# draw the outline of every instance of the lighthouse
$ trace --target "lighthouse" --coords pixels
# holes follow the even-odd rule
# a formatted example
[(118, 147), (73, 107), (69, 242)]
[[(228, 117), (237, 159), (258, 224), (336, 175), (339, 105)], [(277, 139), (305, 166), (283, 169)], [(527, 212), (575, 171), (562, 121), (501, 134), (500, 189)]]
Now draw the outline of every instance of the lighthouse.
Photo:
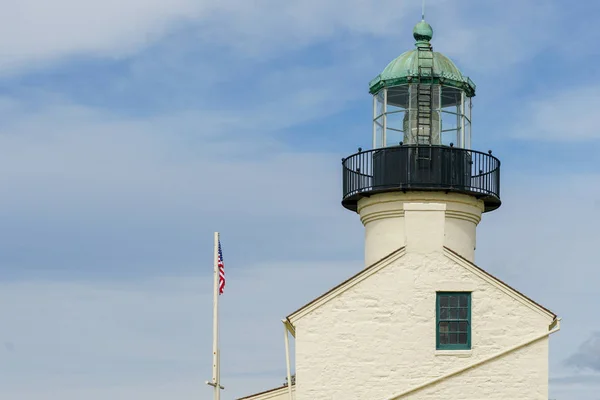
[[(550, 336), (560, 329), (560, 317), (475, 263), (476, 229), (483, 215), (500, 207), (500, 160), (490, 151), (472, 149), (472, 105), (477, 87), (449, 58), (432, 50), (433, 28), (423, 19), (413, 28), (414, 48), (393, 59), (369, 84), (369, 93), (373, 98), (372, 133), (372, 149), (360, 149), (342, 160), (342, 206), (359, 215), (365, 231), (365, 267), (340, 284), (300, 307), (282, 320), (285, 331), (287, 385), (243, 398), (249, 400), (433, 400), (452, 398), (465, 400), (548, 399), (548, 367)], [(295, 340), (295, 358), (290, 353), (289, 340)]]

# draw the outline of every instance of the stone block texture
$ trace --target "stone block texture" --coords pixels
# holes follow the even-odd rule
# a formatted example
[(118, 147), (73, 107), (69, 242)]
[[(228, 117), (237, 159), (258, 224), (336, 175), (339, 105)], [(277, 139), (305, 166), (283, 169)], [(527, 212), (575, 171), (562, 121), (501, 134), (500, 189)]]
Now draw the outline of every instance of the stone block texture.
[[(409, 253), (295, 321), (296, 333), (296, 400), (386, 400), (414, 387), (524, 342), (547, 331), (553, 317), (510, 295), (504, 287), (489, 282), (441, 252), (427, 254)], [(468, 400), (501, 399), (548, 400), (548, 338), (534, 343), (403, 397), (410, 400), (450, 398)], [(436, 291), (472, 291), (472, 350), (448, 354), (436, 351)]]

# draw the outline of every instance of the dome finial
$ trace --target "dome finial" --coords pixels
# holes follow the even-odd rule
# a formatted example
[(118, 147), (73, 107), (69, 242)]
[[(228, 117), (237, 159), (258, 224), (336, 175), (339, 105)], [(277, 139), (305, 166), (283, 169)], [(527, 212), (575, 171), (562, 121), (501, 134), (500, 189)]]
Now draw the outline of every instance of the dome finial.
[(426, 44), (428, 45), (431, 40), (433, 36), (433, 30), (431, 26), (424, 20), (420, 21), (415, 27), (413, 31), (413, 36), (417, 42), (417, 45), (422, 44)]
[(433, 36), (433, 30), (431, 26), (425, 21), (425, 7), (426, 1), (422, 0), (422, 19), (415, 27), (413, 31), (413, 35), (417, 43), (417, 47), (421, 46), (429, 47), (429, 43)]

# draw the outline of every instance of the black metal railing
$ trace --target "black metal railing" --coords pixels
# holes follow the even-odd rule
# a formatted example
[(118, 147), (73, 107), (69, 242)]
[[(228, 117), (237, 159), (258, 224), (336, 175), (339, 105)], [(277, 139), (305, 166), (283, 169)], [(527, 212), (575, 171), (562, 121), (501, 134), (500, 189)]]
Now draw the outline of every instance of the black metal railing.
[(343, 168), (343, 206), (356, 211), (356, 203), (361, 197), (380, 192), (406, 190), (450, 191), (473, 195), (484, 200), (486, 212), (500, 207), (500, 161), (489, 152), (485, 153), (449, 146), (407, 145), (400, 145), (359, 152), (342, 160)]

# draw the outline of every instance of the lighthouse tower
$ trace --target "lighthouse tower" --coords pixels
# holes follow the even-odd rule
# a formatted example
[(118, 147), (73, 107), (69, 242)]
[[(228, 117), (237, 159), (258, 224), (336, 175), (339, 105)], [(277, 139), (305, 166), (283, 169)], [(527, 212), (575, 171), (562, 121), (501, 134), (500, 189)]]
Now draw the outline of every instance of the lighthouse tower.
[[(284, 319), (287, 381), (291, 384), (243, 398), (249, 400), (434, 400), (445, 398), (468, 400), (548, 400), (548, 370), (549, 336), (560, 329), (560, 319), (550, 311), (475, 264), (476, 228), (483, 214), (500, 207), (500, 161), (490, 153), (471, 149), (471, 102), (475, 94), (475, 85), (448, 58), (432, 50), (433, 29), (422, 20), (413, 30), (416, 47), (393, 60), (369, 85), (373, 98), (373, 149), (359, 151), (343, 159), (343, 206), (359, 214), (365, 229), (365, 267), (335, 287), (291, 313)], [(294, 337), (295, 358), (290, 354), (289, 335)]]
[[(343, 159), (343, 206), (359, 214), (366, 230), (365, 259), (368, 266), (400, 246), (416, 246), (425, 249), (439, 245), (441, 241), (467, 259), (473, 262), (476, 243), (476, 227), (483, 213), (497, 209), (500, 205), (500, 161), (489, 152), (482, 152), (471, 149), (471, 116), (472, 99), (475, 95), (475, 84), (458, 69), (450, 59), (432, 49), (433, 28), (423, 20), (414, 27), (415, 48), (402, 54), (391, 62), (368, 86), (373, 97), (373, 118), (372, 149), (359, 152)], [(444, 221), (433, 221), (430, 210), (445, 214)]]

